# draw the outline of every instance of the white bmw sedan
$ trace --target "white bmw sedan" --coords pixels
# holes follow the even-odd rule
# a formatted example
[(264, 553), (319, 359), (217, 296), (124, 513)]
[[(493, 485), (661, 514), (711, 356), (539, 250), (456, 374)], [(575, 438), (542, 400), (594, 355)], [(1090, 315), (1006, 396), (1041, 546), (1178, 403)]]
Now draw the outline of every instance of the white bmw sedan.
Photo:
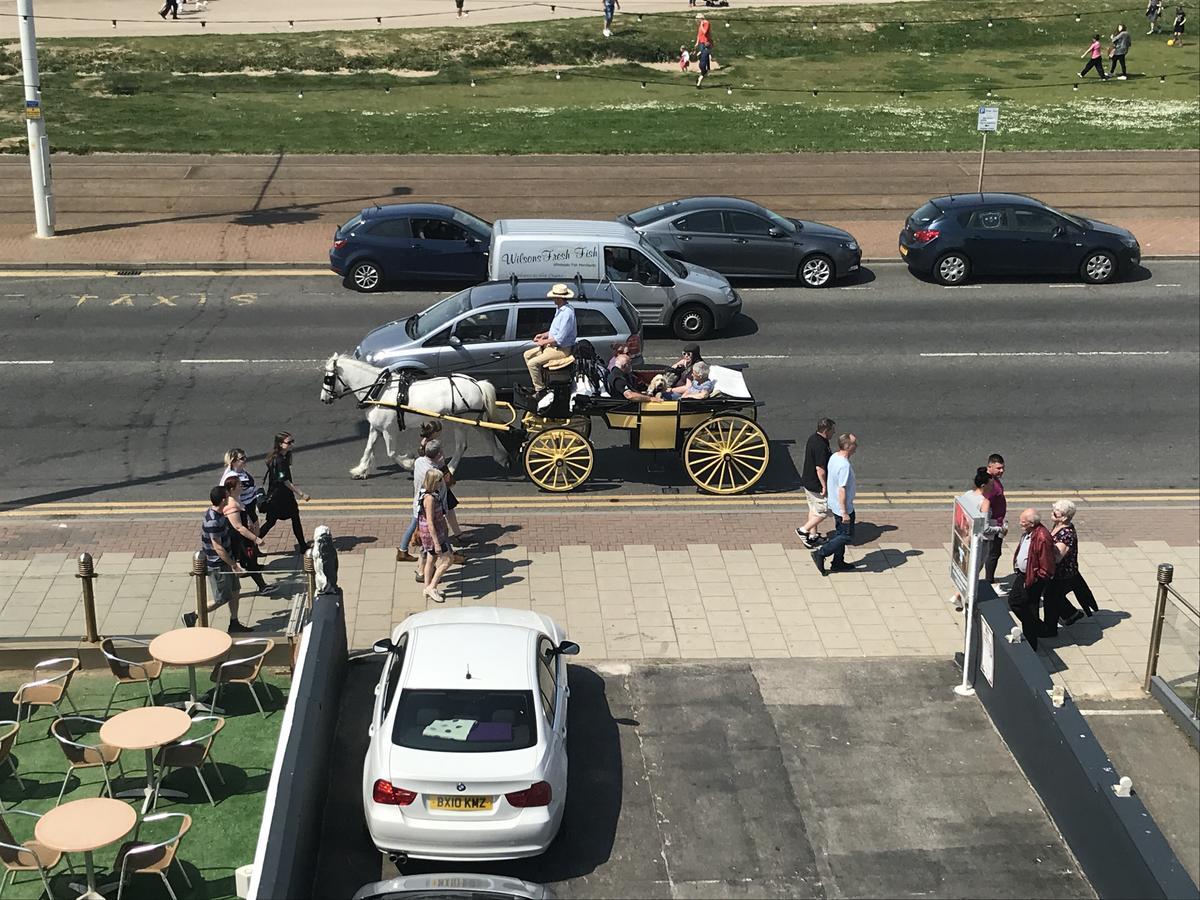
[(563, 657), (580, 651), (550, 618), (530, 611), (475, 607), (430, 610), (410, 616), (374, 648), (387, 656), (376, 694), (363, 779), (363, 804), (368, 829), (377, 848), (393, 856), (441, 860), (492, 860), (535, 856), (546, 851), (561, 824), (567, 787), (567, 671)]

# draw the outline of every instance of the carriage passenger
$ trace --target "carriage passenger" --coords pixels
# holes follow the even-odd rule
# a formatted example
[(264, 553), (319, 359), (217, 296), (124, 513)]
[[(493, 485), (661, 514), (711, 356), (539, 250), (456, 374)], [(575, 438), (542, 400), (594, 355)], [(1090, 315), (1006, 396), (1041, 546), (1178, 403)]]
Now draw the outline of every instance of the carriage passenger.
[(676, 390), (667, 391), (662, 394), (662, 398), (666, 400), (694, 400), (705, 399), (711, 396), (715, 389), (715, 382), (710, 376), (710, 369), (708, 364), (704, 362), (697, 362), (692, 367), (689, 379)]
[(628, 355), (622, 354), (617, 356), (614, 367), (609, 374), (609, 393), (611, 397), (620, 398), (635, 402), (648, 402), (656, 399), (652, 395), (642, 392), (632, 374), (632, 363)]

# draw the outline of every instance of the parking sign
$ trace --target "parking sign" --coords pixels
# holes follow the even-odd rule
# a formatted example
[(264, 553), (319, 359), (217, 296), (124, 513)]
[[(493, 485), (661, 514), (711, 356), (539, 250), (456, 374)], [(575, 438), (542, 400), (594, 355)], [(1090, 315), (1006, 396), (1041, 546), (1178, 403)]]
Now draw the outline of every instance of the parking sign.
[(977, 130), (980, 132), (995, 132), (998, 130), (999, 108), (995, 107), (984, 106), (978, 108), (978, 119)]

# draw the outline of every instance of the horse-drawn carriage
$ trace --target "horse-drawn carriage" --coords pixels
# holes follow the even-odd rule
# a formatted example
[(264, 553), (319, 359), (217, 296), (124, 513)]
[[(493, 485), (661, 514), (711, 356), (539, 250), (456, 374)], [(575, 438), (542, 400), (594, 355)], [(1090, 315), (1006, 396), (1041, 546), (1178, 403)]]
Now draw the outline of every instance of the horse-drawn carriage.
[[(528, 479), (544, 491), (566, 493), (585, 485), (592, 474), (596, 450), (590, 439), (593, 419), (603, 419), (609, 428), (630, 432), (630, 445), (634, 450), (679, 452), (689, 479), (703, 492), (722, 495), (740, 494), (752, 488), (765, 473), (769, 460), (768, 437), (756, 420), (759, 405), (748, 390), (742, 372), (713, 365), (709, 373), (717, 385), (711, 397), (703, 399), (632, 401), (599, 393), (589, 395), (562, 388), (568, 383), (560, 380), (553, 404), (539, 411), (532, 398), (519, 392), (512, 402), (488, 399), (486, 410), (459, 415), (444, 408), (423, 408), (402, 388), (397, 391), (392, 373), (382, 369), (374, 384), (357, 393), (360, 405), (487, 430), (511, 453), (518, 453)], [(455, 379), (485, 386), (460, 374), (430, 381), (448, 380), (453, 393)], [(633, 376), (644, 384), (659, 371), (636, 371)], [(333, 373), (326, 372), (326, 391), (331, 390), (334, 377), (341, 377), (332, 359)]]

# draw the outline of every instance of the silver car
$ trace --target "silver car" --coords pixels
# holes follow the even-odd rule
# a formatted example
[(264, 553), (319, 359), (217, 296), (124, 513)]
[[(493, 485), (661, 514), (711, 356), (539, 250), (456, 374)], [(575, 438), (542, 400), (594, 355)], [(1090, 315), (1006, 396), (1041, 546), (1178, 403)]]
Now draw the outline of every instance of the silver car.
[[(354, 356), (375, 366), (411, 371), (430, 376), (460, 373), (491, 381), (500, 391), (529, 381), (522, 353), (532, 345), (532, 336), (547, 330), (555, 312), (554, 301), (545, 296), (555, 282), (548, 280), (486, 282), (455, 294), (412, 316), (383, 325), (368, 333), (354, 351)], [(590, 341), (601, 359), (607, 360), (612, 344), (624, 344), (635, 361), (641, 356), (642, 324), (638, 313), (615, 285), (608, 282), (577, 281), (572, 285), (577, 297), (570, 302), (576, 313), (577, 339)]]

